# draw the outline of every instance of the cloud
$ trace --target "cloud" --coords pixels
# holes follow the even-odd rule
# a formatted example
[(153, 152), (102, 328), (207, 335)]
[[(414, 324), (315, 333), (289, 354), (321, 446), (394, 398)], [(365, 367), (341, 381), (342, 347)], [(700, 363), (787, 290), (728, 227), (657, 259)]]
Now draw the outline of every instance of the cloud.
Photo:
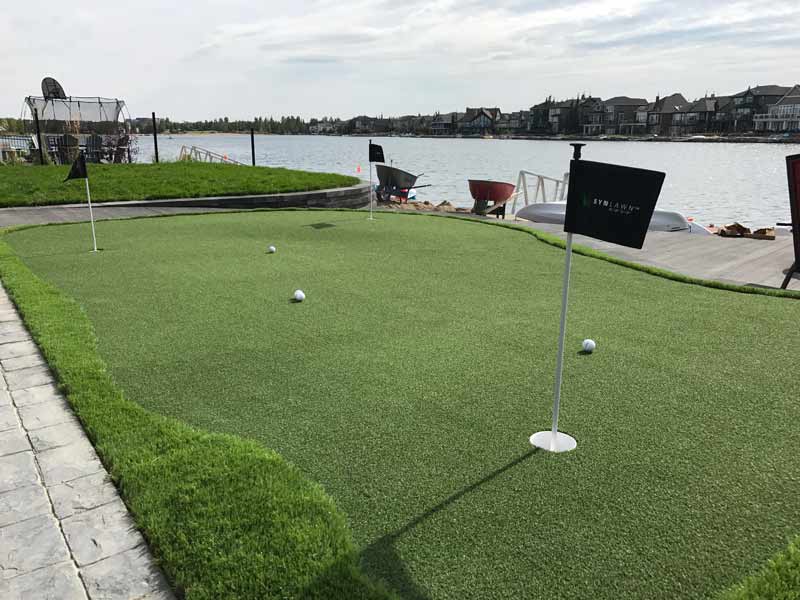
[(305, 55), (298, 55), (285, 58), (283, 62), (290, 64), (332, 64), (341, 62), (341, 59), (333, 56)]
[[(624, 19), (617, 24), (626, 26), (621, 32), (610, 35), (600, 36), (597, 28), (582, 32), (582, 40), (573, 45), (579, 49), (609, 49), (626, 47), (645, 48), (678, 47), (692, 45), (713, 45), (723, 41), (749, 46), (768, 46), (778, 40), (782, 41), (794, 34), (797, 26), (788, 17), (800, 15), (800, 9), (793, 11), (778, 10), (768, 14), (761, 12), (755, 17), (745, 18), (738, 16), (735, 20), (718, 18), (661, 20), (648, 27), (642, 27), (633, 31), (628, 27), (631, 23)], [(640, 25), (642, 19), (637, 19)]]
[[(24, 5), (6, 6), (0, 32), (9, 51), (0, 56), (0, 72), (9, 73), (0, 92), (0, 114), (14, 114), (25, 94), (36, 93), (41, 77), (49, 73), (61, 79), (73, 94), (123, 96), (135, 113), (157, 112), (188, 119), (216, 116), (251, 117), (256, 114), (392, 114), (458, 110), (467, 105), (498, 105), (508, 111), (531, 106), (547, 96), (572, 97), (583, 91), (602, 96), (625, 95), (651, 98), (666, 90), (677, 90), (692, 98), (710, 89), (721, 92), (743, 89), (753, 83), (795, 83), (797, 69), (786, 57), (800, 27), (800, 4), (795, 0), (618, 0), (442, 0), (312, 0), (290, 3), (267, 0), (210, 0), (206, 2), (141, 0), (135, 12), (113, 3), (83, 8), (53, 6), (45, 0), (30, 0)], [(41, 14), (61, 29), (79, 27), (83, 34), (71, 41), (69, 53), (58, 42), (34, 44), (42, 27), (29, 15)], [(320, 81), (336, 93), (319, 94)]]

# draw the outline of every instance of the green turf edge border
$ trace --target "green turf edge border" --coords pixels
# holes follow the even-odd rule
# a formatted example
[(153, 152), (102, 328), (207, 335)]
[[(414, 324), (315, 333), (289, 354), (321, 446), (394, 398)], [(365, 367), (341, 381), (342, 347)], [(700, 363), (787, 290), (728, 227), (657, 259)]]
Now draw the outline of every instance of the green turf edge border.
[(381, 584), (372, 581), (359, 570), (357, 553), (344, 517), (324, 490), (273, 451), (254, 442), (228, 435), (207, 433), (172, 419), (161, 417), (122, 396), (97, 351), (97, 341), (91, 322), (78, 303), (36, 276), (14, 252), (5, 239), (0, 234), (0, 276), (8, 292), (112, 478), (179, 599), (252, 598), (353, 598), (385, 600), (395, 597)]
[[(52, 324), (42, 307), (18, 297), (18, 291), (26, 286), (17, 285), (7, 277), (9, 264), (13, 264), (13, 273), (22, 277), (24, 283), (53, 295), (63, 304), (73, 304), (72, 309), (91, 332), (91, 350), (97, 363), (102, 366), (102, 374), (119, 399), (140, 411), (147, 412), (134, 403), (123, 399), (105, 372), (105, 367), (96, 352), (96, 341), (87, 317), (76, 303), (51, 286), (38, 279), (21, 261), (1, 237), (11, 232), (37, 227), (64, 225), (63, 223), (25, 225), (7, 228), (0, 232), (0, 275), (35, 339), (39, 344), (71, 402), (75, 406), (69, 386), (54, 363), (60, 356), (59, 352), (52, 352), (36, 326), (41, 319), (48, 335), (47, 325)], [(772, 557), (762, 569), (719, 595), (720, 600), (800, 599), (800, 535), (789, 546)], [(609, 256), (593, 249), (578, 245), (572, 248), (576, 253), (674, 281), (734, 292), (799, 299), (800, 293), (793, 291), (751, 287), (695, 278)], [(337, 589), (346, 595), (335, 595), (326, 597), (379, 598), (393, 597), (384, 588), (369, 581), (356, 567), (351, 547), (343, 560), (337, 562), (333, 571), (337, 573), (346, 572), (344, 588)], [(522, 225), (468, 218), (458, 215), (422, 213), (404, 213), (391, 211), (391, 214), (452, 218), (465, 222), (503, 227), (527, 233), (542, 242), (563, 249), (566, 243), (556, 236)], [(197, 434), (229, 440), (233, 443), (248, 443), (233, 437), (198, 432), (185, 425), (147, 413), (151, 419), (169, 422), (174, 426), (193, 431)], [(316, 209), (284, 208), (280, 209), (255, 209), (259, 212), (269, 211), (306, 210), (340, 212), (364, 212), (350, 209)], [(123, 486), (125, 482), (115, 471), (112, 464), (111, 472), (129, 506), (133, 509)], [(147, 528), (142, 527), (169, 575), (174, 575), (160, 555), (159, 547), (154, 544)], [(326, 590), (311, 589), (306, 597), (325, 597)], [(134, 216), (133, 219), (170, 217), (179, 215)], [(186, 597), (209, 598), (204, 587), (198, 594)], [(97, 436), (86, 427), (94, 444), (98, 447)], [(214, 210), (182, 216), (220, 213)], [(105, 455), (98, 446), (100, 456), (106, 461)], [(225, 213), (254, 212), (244, 210)], [(327, 577), (321, 581), (328, 582), (333, 578)], [(32, 309), (33, 315), (29, 317), (28, 308)], [(257, 445), (257, 450), (269, 453)], [(138, 513), (133, 510), (135, 519)]]
[(788, 547), (771, 558), (761, 570), (747, 577), (740, 583), (719, 595), (719, 600), (800, 600), (800, 535), (795, 540), (789, 543)]

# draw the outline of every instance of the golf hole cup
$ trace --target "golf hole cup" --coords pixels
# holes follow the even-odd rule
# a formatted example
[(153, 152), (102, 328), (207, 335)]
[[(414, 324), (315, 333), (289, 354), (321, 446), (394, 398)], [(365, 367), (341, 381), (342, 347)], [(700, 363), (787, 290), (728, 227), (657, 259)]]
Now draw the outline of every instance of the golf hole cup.
[(582, 343), (582, 350), (586, 353), (592, 353), (596, 348), (596, 344), (594, 340), (590, 339), (584, 339)]

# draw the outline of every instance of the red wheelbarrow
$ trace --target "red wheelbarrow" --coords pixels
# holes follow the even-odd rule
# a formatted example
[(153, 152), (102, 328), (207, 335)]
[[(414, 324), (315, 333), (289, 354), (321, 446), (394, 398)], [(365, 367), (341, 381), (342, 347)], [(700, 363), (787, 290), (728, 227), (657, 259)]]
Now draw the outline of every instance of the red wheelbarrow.
[(475, 201), (471, 212), (481, 215), (493, 214), (499, 218), (505, 218), (505, 204), (513, 197), (515, 190), (515, 186), (509, 183), (485, 180), (468, 180), (470, 192), (474, 201)]

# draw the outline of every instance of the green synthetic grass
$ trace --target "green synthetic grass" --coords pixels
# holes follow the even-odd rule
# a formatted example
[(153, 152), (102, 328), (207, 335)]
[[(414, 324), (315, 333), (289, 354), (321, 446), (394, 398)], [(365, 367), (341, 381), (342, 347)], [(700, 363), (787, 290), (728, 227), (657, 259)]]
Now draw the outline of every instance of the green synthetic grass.
[(302, 598), (307, 599), (353, 598), (368, 600), (388, 600), (393, 596), (367, 579), (357, 566), (357, 555), (344, 518), (321, 488), (311, 483), (276, 453), (256, 443), (227, 435), (204, 433), (175, 420), (159, 416), (124, 398), (109, 376), (106, 365), (98, 355), (92, 325), (78, 304), (32, 274), (12, 252), (4, 240), (0, 240), (0, 273), (6, 286), (118, 487), (137, 522), (150, 543), (178, 596), (189, 600)]
[[(800, 530), (796, 376), (800, 305), (794, 300), (739, 294), (671, 281), (584, 256), (574, 257), (561, 428), (578, 439), (578, 450), (565, 456), (530, 451), (527, 436), (549, 426), (563, 253), (525, 233), (456, 220), (382, 214), (372, 224), (359, 213), (292, 211), (99, 223), (100, 254), (87, 253), (87, 224), (23, 230), (6, 237), (28, 266), (81, 303), (98, 333), (100, 353), (125, 395), (150, 410), (212, 431), (237, 434), (275, 450), (324, 487), (347, 515), (365, 572), (408, 598), (694, 598), (717, 595), (758, 570)], [(170, 484), (158, 486), (151, 481), (132, 490), (171, 511)], [(168, 541), (185, 535), (165, 518), (154, 525)], [(118, 446), (132, 464), (140, 451), (133, 435)], [(582, 337), (596, 338), (599, 350), (589, 357), (577, 354)], [(291, 292), (301, 286), (309, 296), (305, 303), (290, 303)], [(209, 517), (202, 510), (189, 520), (202, 529)], [(195, 505), (191, 496), (180, 504), (182, 511)], [(278, 254), (265, 255), (266, 246), (275, 243)], [(782, 571), (796, 578), (795, 562)], [(126, 464), (115, 471), (125, 480)]]
[[(359, 183), (357, 178), (335, 174), (306, 172), (279, 168), (255, 167), (182, 161), (156, 164), (87, 165), (93, 202), (227, 196), (297, 192), (349, 186)], [(0, 167), (0, 207), (62, 204), (86, 202), (86, 194), (83, 180), (64, 181), (69, 171), (70, 166), (53, 166), (9, 165)]]

